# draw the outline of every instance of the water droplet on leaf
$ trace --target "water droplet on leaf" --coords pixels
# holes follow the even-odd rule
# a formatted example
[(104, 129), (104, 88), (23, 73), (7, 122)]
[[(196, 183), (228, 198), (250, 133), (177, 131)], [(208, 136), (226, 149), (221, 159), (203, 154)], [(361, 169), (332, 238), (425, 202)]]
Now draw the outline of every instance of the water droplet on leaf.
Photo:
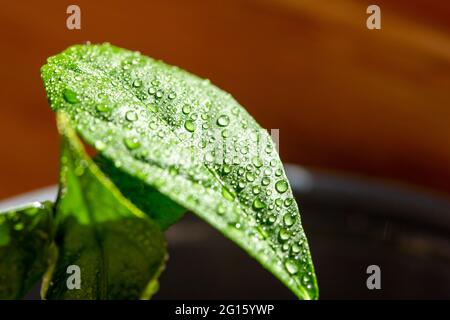
[(222, 127), (228, 126), (229, 122), (230, 122), (229, 117), (225, 115), (221, 115), (217, 120), (217, 124)]
[(297, 273), (298, 273), (298, 265), (294, 262), (296, 261), (288, 260), (287, 260), (285, 264), (286, 269), (289, 273), (293, 275)]
[(286, 200), (285, 198), (284, 205), (287, 207), (289, 207), (291, 204), (292, 206), (293, 200), (292, 198), (287, 198)]
[(290, 213), (286, 213), (283, 218), (283, 221), (286, 226), (289, 227), (293, 225), (295, 221), (291, 214)]
[(171, 92), (168, 97), (168, 98), (172, 100), (176, 98), (176, 93), (172, 92)]
[(124, 141), (125, 144), (128, 149), (133, 150), (139, 148), (141, 145), (138, 139), (136, 138), (125, 138)]
[(77, 94), (73, 91), (69, 89), (65, 88), (63, 92), (63, 97), (65, 101), (71, 104), (74, 104), (79, 102), (78, 97), (77, 99)]
[(280, 193), (283, 193), (287, 191), (288, 189), (288, 183), (284, 180), (280, 180), (276, 182), (275, 186), (276, 190)]
[(191, 120), (186, 120), (184, 124), (185, 129), (190, 132), (194, 132), (195, 130), (195, 123)]
[(253, 209), (255, 209), (257, 211), (264, 209), (266, 206), (266, 204), (258, 198), (255, 198), (255, 199), (252, 204)]
[(231, 201), (233, 201), (235, 197), (234, 193), (228, 190), (227, 188), (223, 187), (222, 188), (222, 192), (221, 192), (223, 197), (228, 200)]
[(262, 185), (265, 186), (269, 185), (270, 183), (270, 178), (268, 177), (263, 177), (261, 181)]
[(106, 146), (104, 142), (100, 140), (96, 140), (98, 141), (95, 141), (94, 145), (97, 150), (102, 151), (104, 150)]
[(14, 226), (14, 230), (19, 231), (23, 230), (24, 228), (24, 224), (19, 222), (20, 223), (15, 224)]
[(253, 165), (257, 168), (260, 168), (263, 164), (263, 163), (260, 158), (256, 157), (255, 158), (254, 157), (252, 161)]
[(189, 114), (191, 112), (191, 108), (190, 105), (187, 104), (183, 106), (182, 111), (184, 114)]
[(287, 229), (283, 228), (281, 229), (280, 229), (279, 233), (279, 237), (281, 241), (287, 241), (290, 237), (289, 231)]
[(125, 116), (128, 121), (133, 122), (137, 120), (138, 120), (138, 114), (137, 116), (136, 112), (132, 111), (128, 111)]
[(230, 173), (231, 171), (231, 166), (227, 164), (225, 164), (222, 169), (223, 174), (225, 174), (225, 175)]
[(106, 104), (97, 104), (96, 106), (96, 110), (100, 112), (104, 112), (108, 111), (109, 108), (108, 107)]
[(247, 172), (246, 175), (246, 180), (249, 182), (253, 182), (255, 179), (255, 177), (253, 173), (251, 172)]

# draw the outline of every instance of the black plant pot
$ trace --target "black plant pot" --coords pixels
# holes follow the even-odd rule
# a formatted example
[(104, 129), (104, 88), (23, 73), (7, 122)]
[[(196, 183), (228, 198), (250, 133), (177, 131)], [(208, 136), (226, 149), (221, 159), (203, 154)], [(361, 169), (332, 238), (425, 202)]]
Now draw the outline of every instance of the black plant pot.
[[(307, 171), (294, 166), (287, 166), (287, 172), (299, 204), (314, 260), (322, 299), (383, 299), (450, 298), (450, 201), (408, 190), (385, 186), (380, 184)], [(188, 215), (168, 233), (171, 257), (166, 270), (161, 279), (161, 290), (155, 298), (164, 299), (178, 298), (281, 299), (291, 299), (295, 298), (287, 289), (257, 263), (219, 233), (192, 215)], [(381, 270), (381, 290), (369, 290), (365, 282), (369, 276), (366, 272), (368, 265), (378, 265)]]
[[(293, 166), (287, 166), (287, 172), (299, 204), (314, 260), (322, 299), (412, 299), (421, 298), (450, 299), (450, 202), (444, 199), (402, 188), (390, 187), (380, 183), (363, 181), (309, 171)], [(218, 232), (191, 214), (187, 214), (181, 222), (170, 228), (167, 234), (170, 257), (167, 267), (160, 280), (160, 289), (154, 299), (295, 299), (293, 295), (268, 272)], [(368, 290), (366, 283), (368, 276), (366, 270), (369, 265), (378, 265), (381, 270), (381, 290)], [(38, 298), (39, 287), (29, 293), (28, 298)], [(54, 190), (47, 191), (46, 198), (54, 196)]]

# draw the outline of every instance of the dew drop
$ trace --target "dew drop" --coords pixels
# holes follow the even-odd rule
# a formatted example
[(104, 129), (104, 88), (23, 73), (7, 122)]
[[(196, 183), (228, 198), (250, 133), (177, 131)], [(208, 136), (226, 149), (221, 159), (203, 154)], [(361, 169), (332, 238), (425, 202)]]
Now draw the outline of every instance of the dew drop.
[(246, 154), (250, 151), (249, 150), (248, 146), (245, 146), (241, 148), (240, 152), (245, 155)]
[(282, 199), (279, 198), (278, 197), (275, 201), (276, 206), (281, 207), (283, 203)]
[(130, 121), (131, 122), (137, 121), (138, 119), (138, 114), (137, 116), (136, 112), (132, 111), (128, 111), (125, 116), (126, 120)]
[(258, 227), (257, 225), (256, 230), (259, 234), (262, 239), (266, 239), (270, 236), (269, 235), (263, 227), (259, 226)]
[(254, 157), (252, 161), (253, 165), (257, 168), (260, 168), (263, 164), (263, 163), (260, 158), (256, 157), (255, 158)]
[(228, 200), (231, 201), (233, 201), (235, 197), (234, 193), (228, 190), (227, 188), (223, 187), (222, 186), (222, 190), (221, 192), (223, 197)]
[(108, 111), (109, 108), (108, 107), (106, 104), (97, 104), (96, 106), (96, 110), (100, 112), (104, 112)]
[(287, 241), (290, 237), (289, 231), (287, 229), (283, 228), (281, 229), (280, 229), (279, 233), (279, 237), (281, 241)]
[(289, 207), (291, 204), (292, 206), (293, 200), (292, 198), (287, 198), (286, 200), (285, 198), (284, 205), (287, 207)]
[(292, 253), (296, 254), (300, 253), (301, 249), (301, 246), (297, 244), (293, 244), (291, 248), (292, 252)]
[(204, 160), (207, 162), (213, 162), (214, 160), (214, 156), (211, 152), (207, 152), (204, 157)]
[(178, 168), (175, 166), (171, 166), (169, 169), (169, 174), (173, 176), (176, 176), (178, 173)]
[(20, 223), (15, 224), (14, 226), (14, 230), (19, 231), (23, 230), (24, 228), (24, 224), (19, 222)]
[(125, 138), (124, 141), (125, 144), (128, 149), (133, 150), (139, 148), (141, 145), (138, 139), (136, 138)]
[(107, 95), (104, 93), (100, 92), (97, 96), (98, 99), (103, 100), (107, 98)]
[(258, 198), (255, 198), (252, 204), (253, 209), (255, 209), (257, 211), (264, 209), (266, 206), (266, 204)]
[(69, 89), (65, 88), (63, 92), (63, 97), (65, 101), (71, 104), (74, 104), (79, 102), (78, 97), (77, 99), (77, 94), (73, 91)]
[(97, 150), (102, 151), (105, 149), (106, 145), (103, 141), (99, 140), (98, 140), (96, 141), (95, 141), (94, 145)]
[(217, 124), (222, 127), (224, 127), (228, 126), (230, 121), (228, 116), (226, 115), (221, 115), (217, 120)]
[(258, 186), (253, 186), (252, 189), (253, 194), (257, 195), (258, 194), (260, 193), (260, 187)]
[(188, 114), (191, 112), (191, 106), (187, 104), (185, 104), (182, 108), (182, 112), (187, 115)]
[(241, 190), (245, 188), (246, 186), (245, 182), (241, 181), (238, 183), (238, 187), (240, 191)]
[(151, 122), (149, 125), (149, 128), (153, 130), (156, 130), (158, 127), (156, 123), (155, 122)]
[(185, 129), (190, 132), (194, 132), (195, 130), (195, 125), (194, 121), (190, 120), (186, 120), (184, 124)]
[(285, 264), (285, 267), (288, 272), (293, 275), (297, 273), (298, 273), (298, 265), (294, 262), (296, 261), (288, 260), (287, 260)]
[(223, 138), (228, 138), (229, 136), (229, 131), (225, 129), (223, 129), (221, 134)]
[(270, 183), (270, 178), (268, 177), (263, 177), (261, 181), (262, 185), (265, 186), (269, 185)]
[(289, 227), (293, 225), (295, 221), (291, 214), (289, 213), (288, 213), (284, 215), (283, 220), (284, 224), (288, 227)]
[(225, 211), (225, 207), (223, 205), (219, 205), (217, 208), (217, 213), (220, 215), (224, 215), (226, 210)]
[(276, 220), (276, 216), (275, 215), (271, 215), (268, 219), (267, 221), (269, 224), (273, 224)]
[(251, 172), (247, 172), (245, 176), (247, 181), (249, 182), (253, 182), (255, 179), (255, 175)]
[(284, 180), (280, 180), (276, 182), (275, 186), (276, 190), (280, 193), (283, 193), (287, 191), (288, 189), (288, 183)]
[(225, 174), (225, 175), (230, 173), (231, 171), (231, 166), (227, 164), (225, 164), (222, 169), (223, 174)]

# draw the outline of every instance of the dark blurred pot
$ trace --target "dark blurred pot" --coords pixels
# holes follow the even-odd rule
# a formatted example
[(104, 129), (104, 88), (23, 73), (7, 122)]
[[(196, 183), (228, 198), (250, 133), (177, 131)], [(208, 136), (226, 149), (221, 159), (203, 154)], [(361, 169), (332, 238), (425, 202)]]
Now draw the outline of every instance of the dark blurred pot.
[[(316, 268), (322, 299), (371, 299), (450, 298), (450, 202), (440, 198), (404, 188), (390, 187), (378, 182), (370, 182), (309, 171), (293, 166), (287, 166), (287, 172), (300, 206), (304, 224), (309, 240)], [(241, 250), (215, 230), (189, 213), (180, 223), (170, 228), (167, 234), (170, 256), (167, 268), (160, 280), (161, 288), (155, 299), (217, 299), (221, 298), (238, 299), (257, 299), (261, 298), (290, 299), (295, 297), (285, 287)], [(373, 264), (381, 267), (381, 290), (368, 290), (366, 286), (366, 268)], [(57, 189), (53, 188), (13, 200), (18, 203), (33, 200), (52, 199)], [(28, 298), (38, 298), (38, 288), (35, 288)]]
[[(450, 298), (450, 203), (443, 199), (405, 189), (386, 186), (377, 182), (370, 182), (307, 171), (294, 166), (287, 166), (287, 172), (299, 204), (315, 263), (322, 299), (381, 299)], [(181, 223), (174, 226), (168, 232), (170, 256), (168, 267), (161, 279), (161, 289), (156, 298), (228, 298), (232, 299), (249, 298), (263, 298), (289, 299), (295, 297), (266, 271), (228, 240), (194, 216), (190, 215), (185, 217)], [(366, 286), (366, 268), (373, 263), (381, 267), (381, 290), (368, 290)]]

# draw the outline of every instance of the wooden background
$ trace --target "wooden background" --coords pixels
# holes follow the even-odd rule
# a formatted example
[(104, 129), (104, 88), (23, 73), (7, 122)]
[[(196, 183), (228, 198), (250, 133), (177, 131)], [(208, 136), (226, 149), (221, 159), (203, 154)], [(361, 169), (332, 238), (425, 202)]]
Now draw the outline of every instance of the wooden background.
[[(382, 11), (382, 31), (370, 31), (365, 26), (367, 1), (333, 0), (165, 0), (129, 1), (8, 1), (1, 4), (0, 17), (1, 49), (0, 88), (2, 102), (0, 108), (0, 199), (57, 181), (58, 161), (58, 143), (53, 114), (48, 108), (39, 70), (45, 59), (72, 44), (86, 42), (109, 42), (159, 58), (207, 78), (235, 96), (265, 128), (280, 128), (282, 160), (314, 167), (388, 179), (450, 193), (450, 0), (376, 0)], [(66, 7), (74, 2), (81, 7), (82, 29), (73, 31), (66, 29)]]

